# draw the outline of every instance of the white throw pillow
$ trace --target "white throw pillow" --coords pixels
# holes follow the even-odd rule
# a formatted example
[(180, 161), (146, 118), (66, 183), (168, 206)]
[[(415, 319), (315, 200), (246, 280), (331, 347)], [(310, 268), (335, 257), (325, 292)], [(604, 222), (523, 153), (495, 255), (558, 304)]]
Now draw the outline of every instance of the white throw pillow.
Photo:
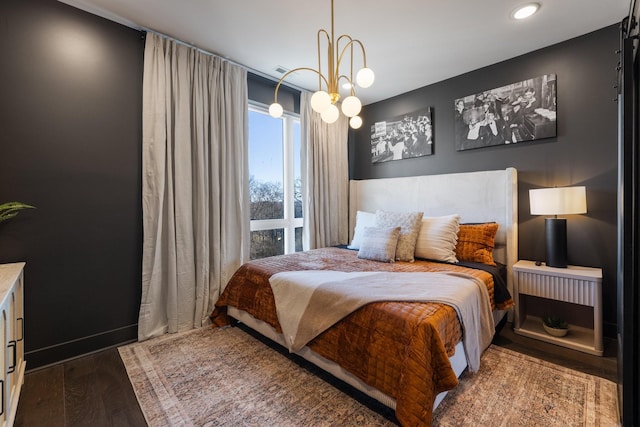
[(459, 224), (459, 215), (454, 214), (440, 217), (423, 217), (421, 226), (416, 243), (415, 252), (415, 256), (419, 258), (455, 263), (458, 262), (455, 250), (458, 238)]
[(375, 213), (371, 213), (362, 211), (357, 211), (356, 217), (356, 221), (353, 238), (350, 245), (346, 246), (350, 249), (360, 249), (362, 241), (364, 234), (364, 229), (367, 227), (371, 227), (375, 226), (375, 220), (376, 218)]
[(400, 235), (396, 250), (396, 260), (414, 262), (415, 246), (420, 227), (423, 214), (422, 212), (391, 212), (376, 210), (376, 227), (401, 227)]

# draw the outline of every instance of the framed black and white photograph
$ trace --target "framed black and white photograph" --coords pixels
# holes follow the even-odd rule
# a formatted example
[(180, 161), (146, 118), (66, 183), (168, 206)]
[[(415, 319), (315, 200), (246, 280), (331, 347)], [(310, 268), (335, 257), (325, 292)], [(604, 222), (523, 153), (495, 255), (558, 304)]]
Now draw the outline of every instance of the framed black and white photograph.
[(547, 138), (556, 137), (556, 74), (548, 74), (542, 76), (456, 99), (454, 103), (455, 113), (455, 127), (454, 131), (456, 150), (460, 151), (490, 146), (513, 144)]
[(426, 109), (396, 117), (390, 120), (378, 122), (371, 126), (371, 144), (372, 162), (375, 163), (432, 155), (433, 151), (432, 124), (430, 107)]

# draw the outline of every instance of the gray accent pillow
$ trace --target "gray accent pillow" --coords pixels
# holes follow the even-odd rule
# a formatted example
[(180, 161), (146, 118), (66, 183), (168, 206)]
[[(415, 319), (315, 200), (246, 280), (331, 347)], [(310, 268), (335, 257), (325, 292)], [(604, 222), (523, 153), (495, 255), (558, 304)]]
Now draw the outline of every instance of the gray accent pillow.
[(376, 210), (376, 227), (401, 227), (400, 235), (399, 237), (395, 256), (396, 260), (413, 262), (414, 260), (416, 243), (421, 224), (423, 212), (411, 212), (405, 213)]
[(358, 258), (393, 263), (395, 259), (396, 249), (400, 233), (401, 227), (379, 228), (381, 227), (364, 227), (362, 240), (358, 254)]

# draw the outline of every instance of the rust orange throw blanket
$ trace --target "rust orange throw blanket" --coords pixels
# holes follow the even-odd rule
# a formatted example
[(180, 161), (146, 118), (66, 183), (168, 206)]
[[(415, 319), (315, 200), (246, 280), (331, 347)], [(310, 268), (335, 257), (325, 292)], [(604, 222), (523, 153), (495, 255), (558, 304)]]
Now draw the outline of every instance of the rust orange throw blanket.
[(477, 373), (481, 355), (491, 342), (495, 327), (486, 286), (479, 279), (460, 273), (412, 272), (362, 272), (310, 271), (279, 272), (269, 278), (274, 296), (279, 322), (290, 352), (297, 352), (312, 339), (344, 317), (367, 304), (379, 301), (403, 301), (442, 302), (455, 308), (462, 323), (464, 345), (470, 370)]

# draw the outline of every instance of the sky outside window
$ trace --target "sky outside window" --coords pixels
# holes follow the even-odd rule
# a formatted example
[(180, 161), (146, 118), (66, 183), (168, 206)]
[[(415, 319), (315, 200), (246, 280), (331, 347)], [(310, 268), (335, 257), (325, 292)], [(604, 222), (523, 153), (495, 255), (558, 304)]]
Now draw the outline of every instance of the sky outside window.
[[(254, 179), (261, 182), (276, 182), (282, 184), (283, 180), (283, 149), (282, 145), (283, 135), (283, 125), (281, 119), (275, 119), (268, 115), (253, 111), (249, 111), (249, 170)], [(299, 164), (297, 174), (299, 177)]]

